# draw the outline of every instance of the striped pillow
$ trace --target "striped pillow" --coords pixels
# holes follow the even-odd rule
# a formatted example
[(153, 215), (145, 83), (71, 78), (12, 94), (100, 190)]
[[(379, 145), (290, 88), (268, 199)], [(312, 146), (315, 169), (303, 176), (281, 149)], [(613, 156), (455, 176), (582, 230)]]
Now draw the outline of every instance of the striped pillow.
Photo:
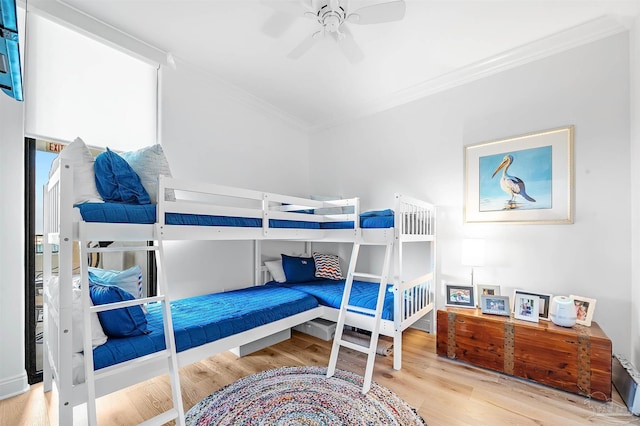
[(313, 257), (315, 264), (315, 278), (322, 278), (334, 280), (338, 280), (342, 279), (342, 276), (340, 266), (339, 257), (335, 255), (315, 253), (313, 253)]

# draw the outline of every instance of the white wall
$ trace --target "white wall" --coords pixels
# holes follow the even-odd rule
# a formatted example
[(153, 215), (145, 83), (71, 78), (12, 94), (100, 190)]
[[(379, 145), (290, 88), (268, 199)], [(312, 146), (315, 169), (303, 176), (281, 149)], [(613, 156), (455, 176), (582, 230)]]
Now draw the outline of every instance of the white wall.
[[(594, 318), (612, 339), (616, 351), (629, 354), (631, 303), (631, 227), (629, 186), (629, 73), (628, 34), (624, 33), (492, 76), (350, 123), (312, 135), (310, 145), (313, 192), (337, 191), (346, 196), (361, 195), (363, 208), (389, 207), (394, 190), (427, 199), (438, 206), (438, 268), (441, 278), (457, 282), (469, 283), (469, 269), (460, 265), (460, 242), (462, 237), (483, 237), (487, 239), (486, 267), (476, 269), (476, 282), (501, 285), (504, 293), (510, 294), (516, 288), (558, 295), (576, 294), (598, 299)], [(575, 225), (533, 225), (463, 224), (463, 146), (571, 124), (575, 125)], [(332, 173), (327, 173), (327, 164), (333, 164)]]
[(24, 250), (24, 150), (23, 127), (23, 103), (17, 102), (0, 92), (0, 143), (2, 147), (0, 158), (0, 197), (5, 205), (0, 211), (0, 285), (0, 346), (4, 349), (0, 350), (0, 400), (27, 391), (28, 387), (24, 361), (24, 311), (24, 271), (25, 265)]
[[(163, 69), (161, 78), (162, 84), (161, 131), (162, 143), (174, 176), (263, 191), (303, 196), (309, 196), (309, 165), (308, 136), (305, 131), (265, 108), (256, 100), (179, 61), (176, 69)], [(183, 281), (184, 285), (173, 285), (170, 294), (175, 297), (184, 295), (184, 289), (198, 293), (242, 287), (253, 282), (252, 242), (188, 242), (170, 243), (167, 252), (167, 268), (169, 279)], [(176, 270), (181, 271), (179, 276), (175, 275)]]
[(640, 253), (640, 171), (638, 167), (640, 163), (640, 16), (635, 19), (631, 32), (630, 48), (631, 66), (631, 150), (630, 160), (632, 181), (631, 185), (632, 211), (631, 209), (632, 227), (632, 280), (631, 284), (632, 292), (630, 300), (632, 304), (631, 321), (631, 362), (640, 369), (640, 263), (638, 257)]

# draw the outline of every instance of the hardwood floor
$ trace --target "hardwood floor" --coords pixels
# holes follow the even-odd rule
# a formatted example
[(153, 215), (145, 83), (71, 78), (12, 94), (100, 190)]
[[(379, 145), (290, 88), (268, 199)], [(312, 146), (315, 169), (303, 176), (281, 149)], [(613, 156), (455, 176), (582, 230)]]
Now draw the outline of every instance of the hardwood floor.
[[(438, 357), (435, 352), (435, 336), (411, 329), (405, 332), (403, 367), (399, 372), (392, 369), (392, 357), (377, 357), (374, 373), (374, 381), (392, 390), (414, 407), (430, 426), (445, 425), (531, 425), (640, 424), (640, 419), (629, 414), (614, 388), (614, 402), (604, 403)], [(209, 358), (181, 369), (183, 399), (186, 410), (214, 391), (246, 375), (281, 366), (310, 365), (327, 366), (331, 343), (294, 331), (291, 339), (239, 359), (229, 352)], [(170, 389), (167, 375), (98, 399), (98, 418), (100, 425), (134, 425), (167, 409), (171, 406)], [(0, 402), (0, 425), (36, 425), (41, 426), (55, 425), (56, 393), (43, 393), (41, 383), (32, 387), (30, 392)], [(365, 355), (343, 348), (340, 353), (338, 368), (363, 374), (365, 362)]]

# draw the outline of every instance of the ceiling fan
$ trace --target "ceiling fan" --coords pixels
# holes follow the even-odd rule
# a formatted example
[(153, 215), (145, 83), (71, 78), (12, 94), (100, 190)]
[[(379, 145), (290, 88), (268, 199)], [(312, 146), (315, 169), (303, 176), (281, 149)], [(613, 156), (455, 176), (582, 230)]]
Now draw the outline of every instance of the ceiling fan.
[[(362, 7), (352, 10), (349, 0), (263, 0), (263, 3), (291, 17), (305, 17), (317, 21), (318, 29), (304, 39), (286, 56), (292, 59), (298, 59), (311, 49), (318, 41), (328, 36), (333, 38), (340, 46), (344, 54), (351, 62), (356, 63), (364, 58), (364, 54), (356, 42), (347, 24), (367, 25), (397, 21), (403, 19), (406, 9), (405, 0), (394, 0)], [(276, 15), (264, 25), (263, 31), (272, 36), (280, 36), (291, 22), (288, 17)]]

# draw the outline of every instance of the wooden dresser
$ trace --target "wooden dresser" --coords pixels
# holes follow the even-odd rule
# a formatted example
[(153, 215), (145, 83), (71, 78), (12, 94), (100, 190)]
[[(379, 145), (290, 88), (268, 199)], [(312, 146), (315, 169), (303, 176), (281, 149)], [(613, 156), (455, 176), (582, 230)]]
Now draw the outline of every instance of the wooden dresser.
[(605, 401), (611, 400), (612, 366), (612, 345), (609, 339), (594, 321), (590, 327), (576, 325), (570, 328), (560, 327), (546, 320), (536, 323), (519, 320), (504, 316), (484, 314), (478, 309), (449, 308), (437, 311), (437, 351), (438, 355), (466, 362), (471, 364), (533, 381), (559, 389)]

